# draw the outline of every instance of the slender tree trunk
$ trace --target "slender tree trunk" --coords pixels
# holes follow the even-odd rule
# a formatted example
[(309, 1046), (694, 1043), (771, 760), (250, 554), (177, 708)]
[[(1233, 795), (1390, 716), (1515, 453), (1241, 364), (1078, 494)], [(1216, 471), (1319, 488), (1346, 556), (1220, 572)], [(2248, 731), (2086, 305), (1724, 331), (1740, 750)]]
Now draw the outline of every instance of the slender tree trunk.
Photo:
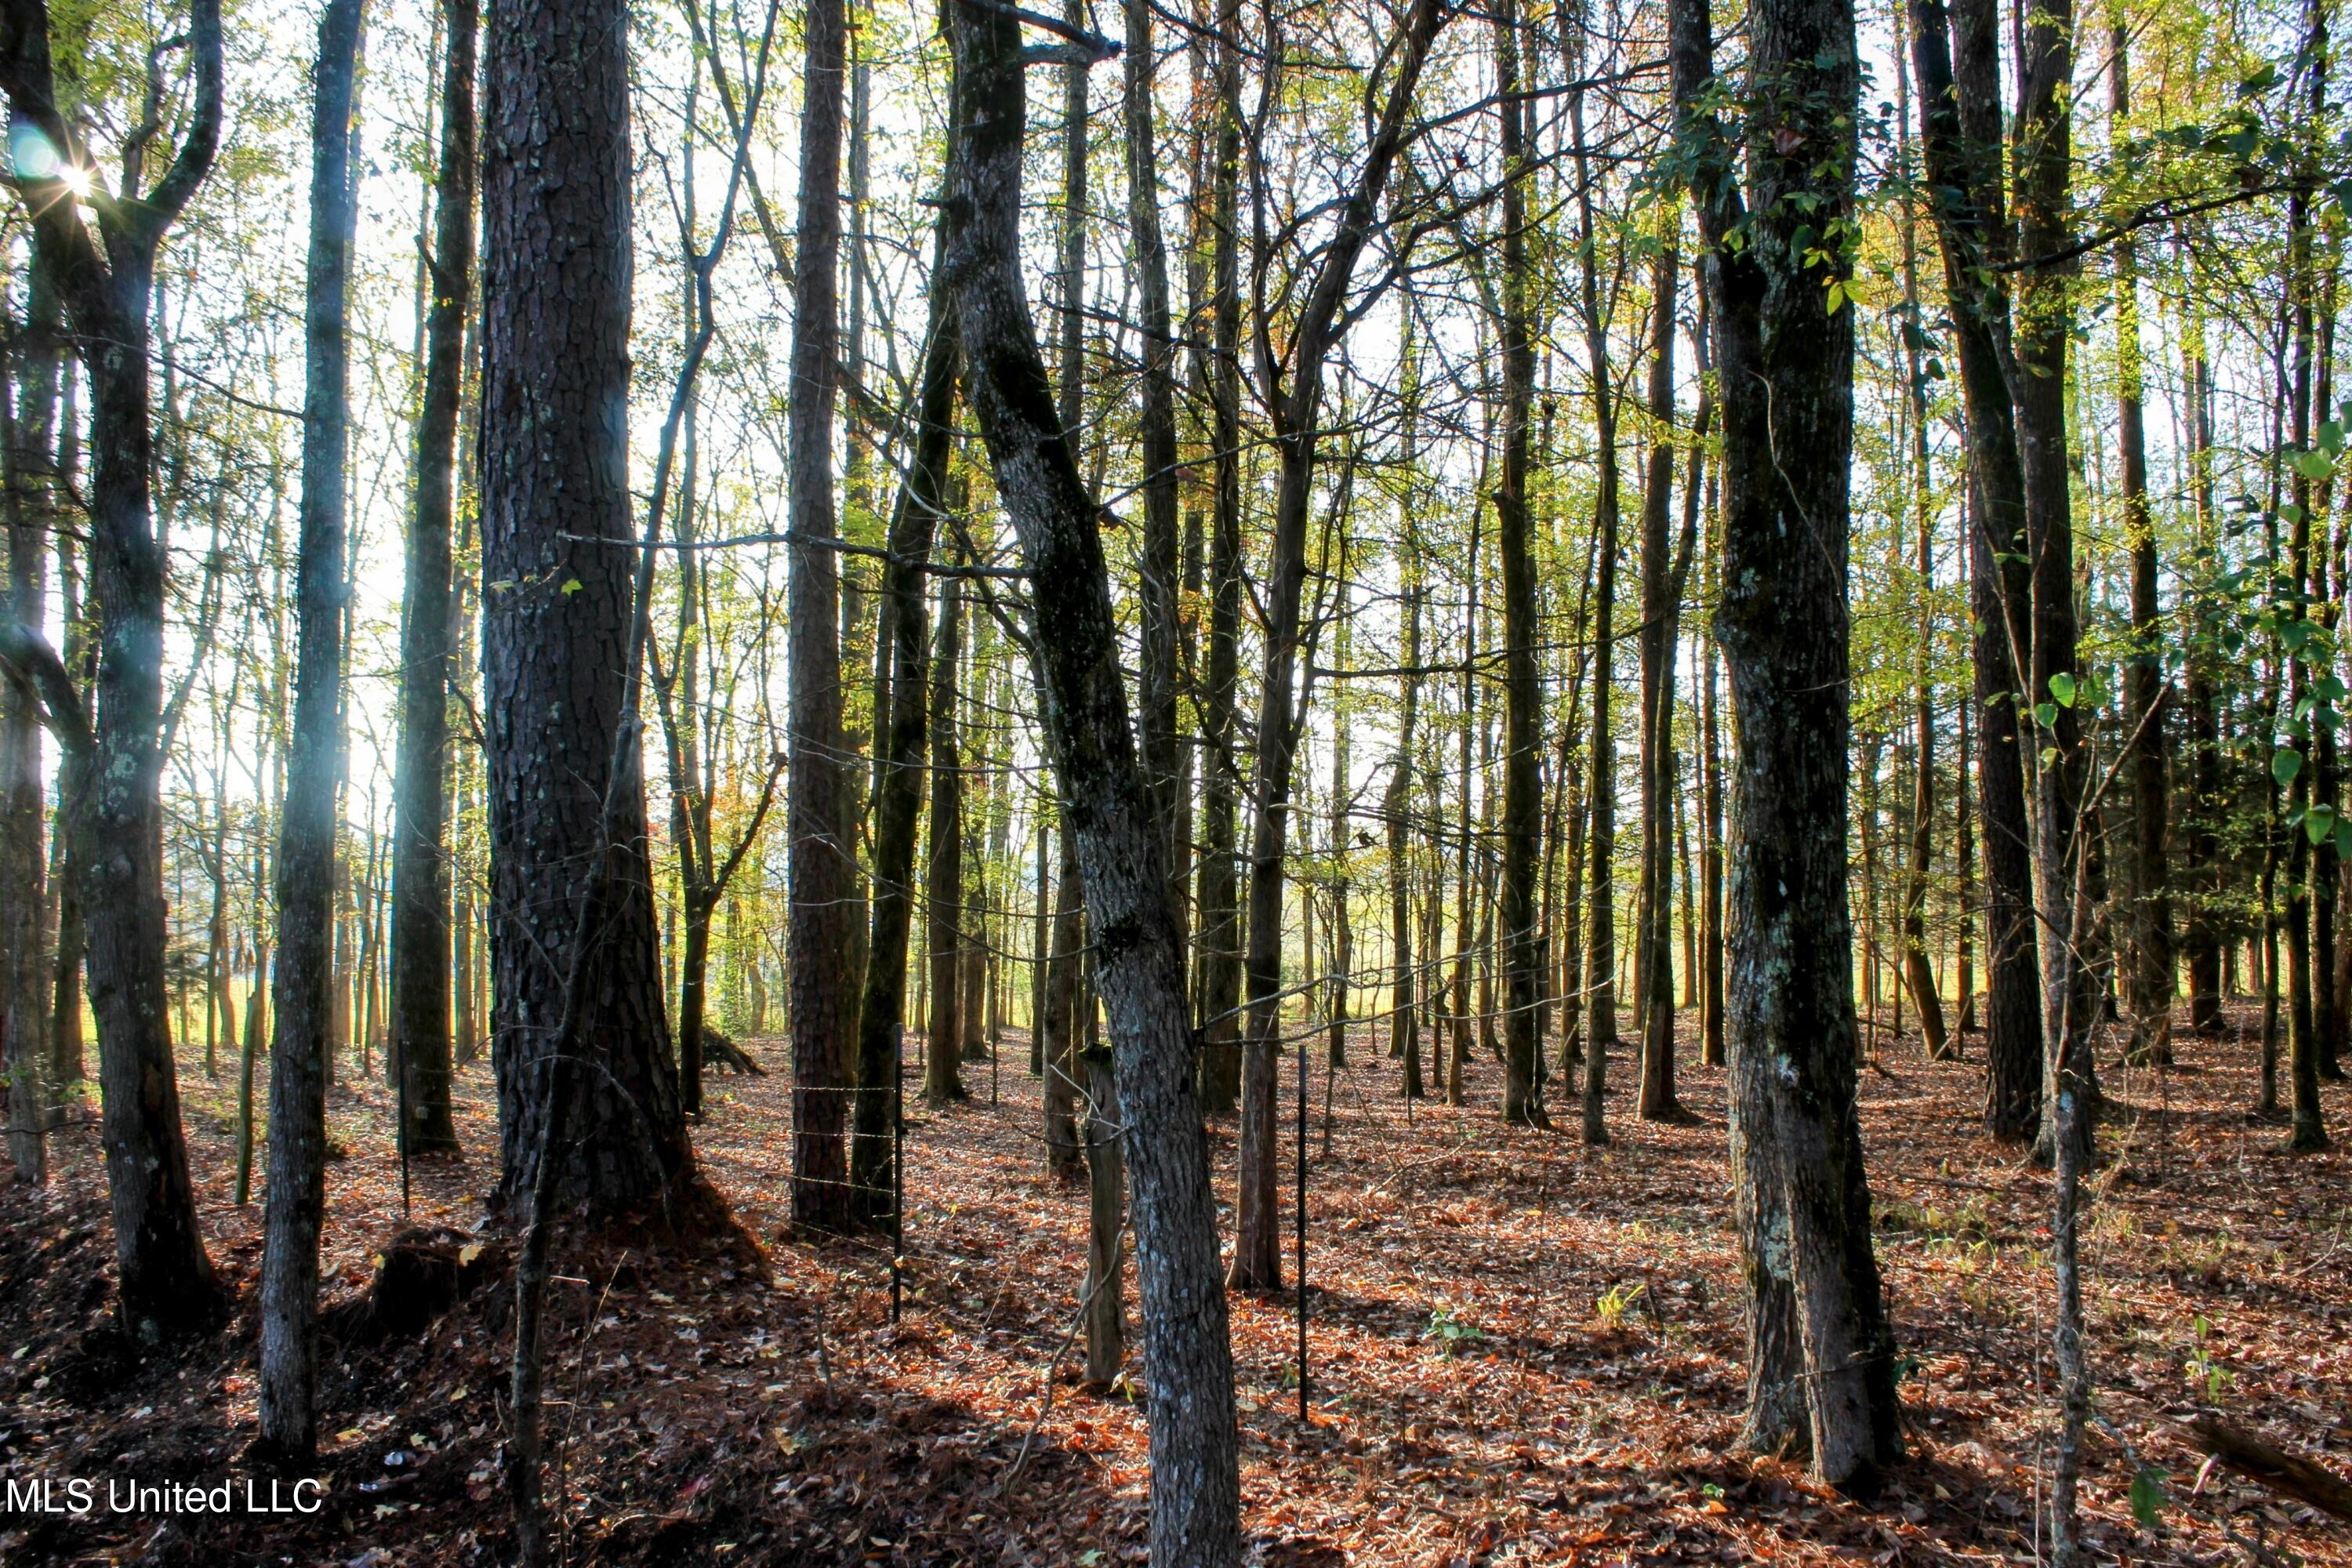
[(1060, 840), (1045, 1033), (1044, 1135), (1049, 1173), (1059, 1180), (1074, 1180), (1078, 1173), (1080, 1148), (1075, 1109), (1078, 1088), (1080, 1018), (1083, 891), (1077, 846), (1066, 814)]
[(1193, 1094), (1192, 1037), (1176, 928), (1148, 808), (1150, 794), (1133, 751), (1096, 506), (1052, 417), (1044, 364), (1035, 346), (1019, 268), (1018, 215), (1024, 107), (1018, 25), (1010, 16), (963, 5), (950, 11), (949, 30), (960, 79), (950, 200), (963, 203), (966, 224), (948, 258), (970, 374), (966, 386), (1029, 573), (1042, 711), (1100, 944), (1099, 983), (1109, 1010), (1120, 1101), (1126, 1118), (1150, 1404), (1150, 1548), (1156, 1568), (1230, 1568), (1240, 1560), (1238, 1460), (1230, 1350), (1204, 1126)]
[(2025, 495), (2014, 410), (2004, 368), (2010, 326), (2008, 295), (1990, 271), (2007, 258), (2001, 174), (1998, 29), (1992, 0), (1957, 0), (1948, 13), (1939, 0), (1913, 0), (1911, 30), (1920, 91), (1926, 173), (1939, 199), (1937, 218), (1966, 410), (1970, 454), (1968, 538), (1971, 576), (1987, 968), (1987, 1129), (1998, 1140), (2015, 1142), (2032, 1136), (2042, 1100), (2041, 976), (2035, 965), (2030, 833), (2025, 795), (2026, 750), (2038, 742), (2022, 722), (2027, 699), (2020, 677), (2032, 641)]
[(474, 258), (476, 0), (442, 0), (446, 43), (431, 301), (424, 329), (426, 342), (403, 621), (401, 729), (394, 792), (396, 852), (393, 923), (392, 1027), (407, 1112), (404, 1146), (409, 1153), (457, 1152), (458, 1142), (451, 1112), (450, 925), (447, 826), (448, 696), (457, 679), (450, 546), (467, 315)]
[(349, 423), (346, 308), (357, 205), (352, 164), (354, 76), (362, 17), (362, 0), (329, 0), (320, 16), (313, 84), (311, 220), (307, 277), (303, 470), (298, 565), (299, 650), (293, 729), (278, 858), (278, 954), (272, 1004), (279, 1024), (273, 1058), (260, 1306), (259, 1441), (273, 1461), (291, 1468), (309, 1464), (316, 1447), (319, 1248), (324, 1205), (325, 1133), (323, 1064), (329, 1001), (336, 798), (343, 763), (343, 649)]
[(1669, 241), (1661, 245), (1654, 263), (1653, 319), (1648, 409), (1652, 434), (1642, 512), (1642, 626), (1639, 638), (1642, 686), (1643, 860), (1637, 901), (1638, 983), (1641, 989), (1642, 1077), (1636, 1111), (1644, 1121), (1678, 1121), (1688, 1117), (1675, 1090), (1675, 1006), (1671, 935), (1672, 845), (1670, 826), (1674, 781), (1673, 719), (1680, 594), (1692, 544), (1686, 536), (1680, 543), (1680, 567), (1668, 531), (1674, 458), (1674, 313), (1679, 289), (1679, 254)]
[[(956, 342), (947, 290), (934, 290), (919, 389), (911, 458), (891, 521), (889, 560), (881, 581), (890, 666), (888, 702), (877, 751), (878, 785), (874, 817), (872, 920), (860, 1011), (851, 1144), (851, 1179), (858, 1220), (875, 1227), (892, 1215), (895, 1189), (894, 1095), (902, 1055), (915, 843), (923, 795), (923, 747), (927, 718), (924, 662), (928, 633), (922, 568), (931, 555), (937, 514), (945, 492), (955, 399)], [(933, 263), (946, 251), (946, 219), (943, 215)]]
[[(2218, 1036), (2222, 1027), (2222, 943), (2213, 912), (2225, 874), (2216, 826), (2218, 814), (2224, 809), (2216, 651), (2212, 641), (2214, 606), (2201, 595), (2183, 601), (2190, 796), (2185, 814), (2184, 879), (2190, 893), (2183, 939), (2189, 984), (2191, 1028), (2201, 1037)], [(2207, 362), (2203, 312), (2192, 302), (2185, 332), (2189, 474), (2195, 549), (2200, 557), (2214, 548), (2216, 531), (2210, 366)]]
[(929, 1037), (924, 1096), (934, 1106), (968, 1097), (961, 1079), (962, 984), (961, 974), (967, 921), (963, 857), (963, 794), (956, 719), (958, 667), (962, 626), (961, 581), (951, 576), (943, 584), (930, 672), (930, 790), (927, 894), (928, 954), (930, 968)]
[(1517, 0), (1506, 0), (1495, 21), (1501, 149), (1504, 163), (1501, 351), (1504, 388), (1501, 473), (1495, 498), (1503, 584), (1506, 707), (1501, 891), (1498, 915), (1506, 1063), (1504, 1121), (1549, 1126), (1539, 1094), (1539, 1022), (1540, 960), (1536, 917), (1538, 852), (1542, 827), (1541, 717), (1537, 588), (1527, 487), (1536, 362), (1530, 294), (1531, 270), (1527, 242), (1527, 187), (1530, 180), (1532, 101), (1519, 95), (1521, 45)]

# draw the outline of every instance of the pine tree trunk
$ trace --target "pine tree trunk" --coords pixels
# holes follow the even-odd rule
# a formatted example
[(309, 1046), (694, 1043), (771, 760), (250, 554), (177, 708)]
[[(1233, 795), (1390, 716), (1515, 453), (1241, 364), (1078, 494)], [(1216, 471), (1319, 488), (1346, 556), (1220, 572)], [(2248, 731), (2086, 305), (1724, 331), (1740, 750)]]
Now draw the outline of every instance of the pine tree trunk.
[[(634, 751), (620, 759), (632, 777), (612, 778), (623, 700), (636, 550), (622, 542), (632, 534), (620, 411), (629, 390), (630, 210), (627, 32), (616, 0), (560, 5), (541, 1), (497, 13), (487, 34), (483, 178), (482, 534), (485, 594), (483, 670), (490, 834), (492, 1039), (501, 1120), (501, 1205), (520, 1217), (532, 1191), (556, 1075), (551, 1068), (567, 978), (550, 955), (569, 952), (586, 888), (611, 847), (629, 857), (635, 868), (612, 892), (578, 1037), (587, 1050), (554, 1200), (612, 1214), (656, 1199), (692, 1170), (667, 1032), (657, 924), (646, 858), (645, 806)], [(607, 846), (616, 823), (629, 842)]]

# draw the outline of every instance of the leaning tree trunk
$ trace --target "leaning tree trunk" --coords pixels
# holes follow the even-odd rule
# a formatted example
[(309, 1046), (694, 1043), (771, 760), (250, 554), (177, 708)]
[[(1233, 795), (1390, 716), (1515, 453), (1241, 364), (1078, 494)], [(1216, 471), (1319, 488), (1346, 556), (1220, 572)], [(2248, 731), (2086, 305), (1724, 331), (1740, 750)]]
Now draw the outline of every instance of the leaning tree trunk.
[(625, 17), (618, 0), (536, 1), (495, 14), (487, 41), (483, 206), (481, 504), (485, 605), (483, 656), (491, 847), (493, 1041), (501, 1121), (501, 1204), (518, 1216), (527, 1208), (551, 1107), (556, 1027), (564, 1010), (566, 927), (583, 907), (583, 889), (615, 847), (639, 869), (608, 894), (578, 1038), (586, 1049), (555, 1200), (611, 1214), (658, 1198), (692, 1168), (669, 1050), (640, 780), (613, 780), (635, 574), (622, 410), (629, 392), (630, 162)]
[(467, 313), (474, 258), (476, 0), (443, 0), (446, 51), (442, 85), (442, 134), (422, 404), (418, 416), (415, 500), (408, 541), (402, 639), (401, 728), (394, 784), (395, 830), (391, 1022), (406, 1114), (402, 1144), (408, 1153), (457, 1152), (458, 1142), (451, 1111), (450, 919), (447, 830), (448, 700), (457, 678), (451, 537)]
[(949, 30), (959, 76), (955, 173), (949, 188), (965, 220), (942, 274), (954, 291), (968, 370), (967, 393), (990, 453), (999, 493), (1020, 538), (1030, 579), (1042, 715), (1083, 869), (1124, 1110), (1150, 1389), (1150, 1556), (1159, 1568), (1229, 1568), (1240, 1559), (1238, 1467), (1230, 1350), (1205, 1131), (1192, 1088), (1192, 1031), (1184, 995), (1181, 955), (1142, 773), (1133, 748), (1096, 507), (1054, 412), (1022, 284), (1018, 226), (1024, 101), (1018, 24), (1004, 13), (961, 5), (950, 10)]
[(294, 715), (278, 856), (278, 954), (272, 1001), (279, 1025), (273, 1056), (263, 1254), (259, 1294), (259, 1440), (262, 1450), (281, 1466), (305, 1466), (315, 1454), (317, 1428), (318, 1292), (325, 1155), (324, 1065), (330, 998), (335, 817), (344, 745), (342, 675), (348, 487), (348, 362), (346, 309), (357, 209), (352, 162), (354, 75), (362, 18), (362, 0), (329, 0), (320, 16), (314, 89), (300, 511), (297, 566), (298, 653)]
[[(1730, 678), (1736, 739), (1728, 1037), (1736, 1210), (1750, 1296), (1750, 1444), (1806, 1443), (1824, 1481), (1866, 1493), (1901, 1450), (1893, 1347), (1873, 1247), (1855, 1092), (1857, 1049), (1846, 854), (1850, 674), (1847, 581), (1853, 310), (1835, 310), (1792, 231), (1843, 220), (1853, 206), (1857, 67), (1852, 0), (1764, 0), (1752, 14), (1742, 183), (1730, 143), (1706, 97), (1715, 70), (1707, 0), (1674, 0), (1670, 58), (1693, 198), (1712, 258), (1709, 278), (1723, 426), (1722, 570), (1716, 628)], [(1738, 226), (1748, 241), (1735, 252), (1723, 244)]]

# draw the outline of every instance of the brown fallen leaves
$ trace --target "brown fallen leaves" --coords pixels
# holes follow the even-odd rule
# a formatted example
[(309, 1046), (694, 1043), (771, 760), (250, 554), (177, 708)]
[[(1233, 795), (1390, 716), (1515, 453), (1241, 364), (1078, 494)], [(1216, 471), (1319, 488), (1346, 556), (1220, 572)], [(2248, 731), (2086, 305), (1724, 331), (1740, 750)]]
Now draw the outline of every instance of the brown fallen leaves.
[[(1307, 1296), (1311, 1423), (1297, 1419), (1293, 1293), (1236, 1298), (1234, 1322), (1253, 1561), (1272, 1564), (2032, 1562), (2049, 1437), (2047, 1180), (1977, 1135), (1978, 1069), (1893, 1052), (1862, 1087), (1883, 1263), (1902, 1344), (1912, 1458), (1879, 1505), (1859, 1509), (1811, 1484), (1799, 1465), (1737, 1447), (1745, 1380), (1717, 1073), (1687, 1069), (1692, 1126), (1648, 1126), (1612, 1100), (1611, 1147), (1499, 1126), (1495, 1064), (1470, 1063), (1468, 1106), (1404, 1105), (1370, 1037), (1327, 1088), (1315, 1063)], [(642, 1236), (577, 1238), (560, 1262), (549, 1388), (563, 1561), (588, 1563), (1111, 1564), (1141, 1560), (1146, 1453), (1141, 1366), (1108, 1399), (1060, 1389), (1012, 1495), (1000, 1485), (1045, 1400), (1041, 1378), (1079, 1300), (1084, 1194), (1045, 1178), (1036, 1089), (1008, 1038), (999, 1100), (909, 1117), (907, 1310), (888, 1322), (886, 1254), (872, 1244), (786, 1238), (789, 1085), (782, 1077), (712, 1079), (700, 1163), (764, 1256), (722, 1241), (668, 1247)], [(2340, 1474), (2352, 1436), (2352, 1237), (2337, 1156), (2280, 1157), (2275, 1129), (2250, 1124), (2251, 1047), (2180, 1037), (2178, 1068), (2107, 1070), (2112, 1108), (2086, 1239), (2099, 1405), (2085, 1502), (2098, 1555), (2128, 1563), (2352, 1562), (2347, 1528), (2225, 1471), (2204, 1474), (2177, 1425), (2207, 1408)], [(325, 1512), (306, 1519), (0, 1516), (0, 1562), (492, 1563), (509, 1550), (499, 1461), (509, 1283), (496, 1246), (468, 1256), (496, 1131), (480, 1068), (465, 1075), (467, 1163), (419, 1166), (404, 1223), (386, 1095), (347, 1071), (331, 1115), (352, 1156), (330, 1169), (329, 1294), (356, 1299), (398, 1236), (475, 1278), (422, 1332), (353, 1333), (329, 1345)], [(115, 1474), (197, 1481), (238, 1477), (253, 1419), (249, 1327), (143, 1363), (107, 1331), (110, 1246), (93, 1133), (82, 1126), (58, 1139), (56, 1184), (0, 1206), (0, 1479)], [(243, 1284), (257, 1261), (259, 1208), (230, 1205), (233, 1100), (191, 1071), (189, 1126), (215, 1257)], [(1231, 1131), (1216, 1144), (1230, 1204)]]

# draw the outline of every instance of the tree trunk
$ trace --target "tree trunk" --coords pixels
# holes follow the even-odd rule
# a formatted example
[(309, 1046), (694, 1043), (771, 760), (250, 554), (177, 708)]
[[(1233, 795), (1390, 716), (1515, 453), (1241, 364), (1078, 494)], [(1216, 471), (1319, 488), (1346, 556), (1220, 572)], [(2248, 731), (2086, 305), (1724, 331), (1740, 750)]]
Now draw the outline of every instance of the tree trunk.
[(948, 187), (966, 219), (948, 262), (970, 374), (967, 390), (1029, 573), (1042, 711), (1099, 945), (1099, 984), (1110, 1011), (1120, 1101), (1126, 1115), (1150, 1399), (1150, 1547), (1157, 1568), (1230, 1568), (1240, 1561), (1239, 1492), (1231, 1359), (1205, 1132), (1192, 1089), (1192, 1033), (1177, 936), (1142, 773), (1134, 754), (1096, 508), (1054, 415), (1020, 278), (1018, 217), (1024, 101), (1018, 25), (1008, 16), (964, 5), (951, 9), (949, 29), (960, 79), (955, 139), (960, 164)]
[(1045, 1028), (1044, 1136), (1049, 1173), (1058, 1179), (1072, 1180), (1077, 1175), (1080, 1153), (1075, 1108), (1077, 1088), (1079, 1039), (1083, 1032), (1079, 1017), (1083, 891), (1077, 849), (1066, 804), (1060, 839)]
[[(1900, 1450), (1893, 1346), (1874, 1259), (1855, 1097), (1856, 1047), (1846, 857), (1850, 670), (1846, 608), (1854, 310), (1836, 310), (1791, 235), (1801, 220), (1824, 228), (1852, 210), (1857, 71), (1852, 0), (1766, 0), (1752, 16), (1743, 192), (1726, 132), (1703, 97), (1715, 72), (1707, 0), (1674, 0), (1670, 63), (1709, 263), (1715, 358), (1723, 380), (1722, 592), (1715, 619), (1733, 694), (1739, 811), (1733, 858), (1728, 1035), (1736, 1205), (1749, 1294), (1751, 1405), (1746, 1439), (1769, 1446), (1807, 1437), (1818, 1474), (1837, 1488), (1867, 1494)], [(1748, 243), (1732, 252), (1722, 242), (1741, 225)], [(1828, 281), (1843, 285), (1844, 262), (1832, 261)]]
[[(1673, 243), (1664, 243), (1654, 262), (1653, 323), (1648, 407), (1652, 433), (1642, 511), (1641, 628), (1643, 851), (1636, 918), (1643, 1068), (1636, 1111), (1643, 1120), (1673, 1122), (1688, 1118), (1675, 1093), (1670, 891), (1672, 870), (1671, 816), (1675, 767), (1673, 742), (1675, 674), (1683, 571), (1676, 565), (1668, 532), (1674, 453), (1674, 315), (1679, 287), (1679, 255)], [(1680, 558), (1685, 568), (1691, 545), (1684, 541)]]
[[(211, 1327), (225, 1301), (204, 1247), (180, 1118), (167, 991), (167, 924), (162, 881), (163, 680), (167, 559), (156, 530), (152, 482), (154, 451), (148, 370), (155, 256), (164, 233), (211, 168), (221, 123), (222, 36), (217, 0), (194, 0), (186, 41), (195, 91), (184, 139), (163, 177), (145, 193), (122, 188), (100, 213), (101, 241), (57, 182), (26, 179), (42, 248), (65, 303), (90, 382), (89, 512), (91, 602), (99, 639), (94, 724), (67, 678), (44, 700), (74, 737), (72, 858), (87, 937), (89, 995), (99, 1026), (104, 1142), (124, 1321), (142, 1342)], [(0, 52), (0, 69), (15, 114), (63, 149), (72, 146), (53, 99), (47, 18), (19, 28)]]
[[(881, 717), (874, 828), (872, 916), (860, 1012), (851, 1143), (851, 1178), (857, 1219), (872, 1227), (892, 1214), (895, 1184), (895, 1090), (902, 1055), (915, 838), (921, 806), (927, 697), (924, 668), (927, 621), (922, 569), (931, 556), (938, 510), (944, 494), (955, 401), (956, 349), (953, 316), (945, 289), (934, 290), (918, 395), (917, 426), (909, 465), (892, 517), (881, 623), (889, 632), (890, 680), (887, 714)], [(934, 268), (947, 243), (943, 215), (934, 254)]]
[(847, 37), (844, 0), (812, 0), (807, 8), (789, 436), (788, 512), (793, 533), (789, 591), (792, 756), (787, 798), (789, 871), (788, 959), (794, 1084), (793, 1215), (796, 1225), (819, 1231), (845, 1229), (851, 1213), (844, 1135), (848, 1118), (851, 960), (856, 871), (852, 856), (850, 784), (843, 765), (837, 562), (827, 543), (837, 532), (833, 469), (833, 428), (837, 372), (836, 275), (840, 240), (839, 192)]
[(451, 1110), (450, 915), (447, 829), (448, 701), (458, 675), (453, 658), (457, 633), (451, 577), (451, 521), (455, 503), (457, 441), (464, 371), (465, 324), (474, 259), (476, 0), (442, 0), (446, 43), (432, 298), (427, 318), (402, 636), (401, 731), (394, 784), (395, 847), (391, 1023), (407, 1116), (403, 1146), (409, 1154), (458, 1152)]
[(1969, 537), (1984, 882), (1988, 1131), (2005, 1142), (2028, 1139), (2038, 1122), (2042, 1096), (2041, 977), (2036, 968), (2024, 749), (2037, 743), (2021, 721), (2021, 677), (2032, 637), (2024, 490), (2015, 418), (2003, 367), (2010, 307), (2003, 285), (1985, 280), (2007, 254), (2000, 169), (1998, 36), (1991, 0), (1959, 0), (1949, 15), (1939, 0), (1912, 0), (1912, 37), (1920, 90), (1926, 172), (1939, 198), (1938, 223), (1969, 431)]
[[(646, 867), (642, 782), (611, 778), (621, 717), (635, 557), (632, 533), (625, 458), (631, 272), (627, 47), (624, 14), (614, 0), (534, 4), (498, 12), (488, 31), (483, 179), (482, 566), (486, 586), (483, 661), (490, 825), (492, 1035), (501, 1121), (501, 1205), (519, 1217), (526, 1208), (552, 1102), (552, 1058), (567, 981), (561, 965), (587, 884), (612, 848), (632, 856), (637, 871), (610, 893), (579, 1038), (587, 1051), (554, 1201), (612, 1214), (656, 1198), (690, 1173), (691, 1160), (667, 1035), (656, 911)], [(616, 823), (630, 842), (607, 845)]]
[(346, 313), (357, 205), (352, 163), (354, 76), (362, 19), (362, 0), (329, 0), (320, 16), (314, 76), (300, 521), (297, 576), (299, 645), (294, 717), (278, 858), (278, 958), (272, 1001), (278, 1023), (272, 1070), (263, 1254), (259, 1291), (259, 1445), (276, 1464), (292, 1468), (309, 1464), (316, 1448), (319, 1251), (324, 1205), (325, 1118), (323, 1064), (328, 1017), (337, 795), (343, 763), (343, 647), (347, 516), (348, 366)]
[(966, 941), (963, 794), (956, 726), (957, 684), (962, 623), (961, 580), (950, 576), (944, 582), (931, 664), (929, 708), (930, 783), (927, 895), (927, 946), (929, 967), (929, 1010), (924, 1097), (933, 1106), (968, 1098), (961, 1076), (963, 953)]
[(1536, 359), (1529, 294), (1532, 276), (1526, 237), (1527, 187), (1531, 177), (1532, 100), (1520, 96), (1520, 26), (1516, 0), (1506, 0), (1495, 19), (1501, 155), (1504, 163), (1501, 351), (1504, 389), (1500, 482), (1495, 496), (1504, 602), (1505, 756), (1502, 814), (1503, 859), (1498, 914), (1506, 1062), (1505, 1121), (1549, 1126), (1539, 1094), (1538, 1003), (1541, 967), (1536, 918), (1539, 841), (1542, 834), (1541, 694), (1536, 647), (1541, 636), (1527, 488)]

